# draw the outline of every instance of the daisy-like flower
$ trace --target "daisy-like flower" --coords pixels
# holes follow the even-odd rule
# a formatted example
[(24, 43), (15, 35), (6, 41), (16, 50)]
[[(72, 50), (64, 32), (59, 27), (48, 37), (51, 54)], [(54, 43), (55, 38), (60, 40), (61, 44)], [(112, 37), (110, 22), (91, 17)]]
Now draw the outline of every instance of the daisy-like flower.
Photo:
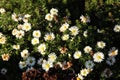
[(53, 7), (50, 11), (51, 14), (54, 15), (58, 15), (58, 10), (54, 8)]
[(80, 16), (81, 22), (86, 23), (90, 22), (90, 17), (88, 16), (84, 16), (82, 15)]
[(4, 61), (8, 61), (10, 59), (10, 55), (8, 54), (3, 54), (1, 55), (3, 60)]
[(3, 36), (1, 37), (0, 38), (0, 44), (5, 44), (6, 42), (6, 38), (7, 37)]
[(19, 64), (19, 68), (22, 69), (26, 67), (27, 67), (27, 65), (25, 61), (20, 61)]
[(17, 22), (18, 22), (18, 17), (19, 19), (18, 15), (15, 14), (17, 13), (13, 13), (12, 15), (12, 19)]
[(36, 62), (34, 57), (28, 57), (26, 61), (26, 64), (29, 66), (34, 66)]
[(90, 53), (92, 49), (92, 47), (88, 46), (87, 45), (84, 49), (85, 54), (86, 53)]
[(28, 58), (29, 54), (28, 50), (26, 49), (21, 52), (21, 57), (24, 59)]
[(16, 36), (15, 34), (16, 38), (21, 39), (25, 34), (26, 33), (22, 30), (17, 31), (17, 32)]
[(97, 52), (93, 55), (94, 61), (94, 62), (98, 62), (98, 63), (103, 61), (104, 58), (104, 54), (101, 52)]
[(46, 48), (46, 47), (45, 43), (43, 43), (38, 46), (38, 51), (42, 54), (45, 52)]
[(89, 60), (85, 62), (85, 65), (87, 69), (93, 69), (93, 68), (95, 64), (94, 65), (93, 61)]
[(48, 71), (52, 66), (53, 68), (53, 63), (52, 63), (48, 61), (44, 61), (42, 65), (43, 70)]
[(85, 78), (80, 74), (78, 74), (77, 80), (83, 80)]
[(79, 31), (77, 30), (79, 30), (78, 27), (74, 26), (72, 26), (72, 27), (68, 29), (71, 31), (71, 35), (76, 36), (77, 35)]
[(68, 23), (66, 23), (62, 24), (62, 25), (59, 30), (61, 31), (59, 32), (64, 32), (68, 29), (69, 25)]
[(106, 45), (106, 43), (102, 41), (101, 41), (97, 42), (97, 44), (98, 48), (102, 48), (103, 49)]
[(112, 29), (116, 32), (120, 32), (120, 25), (115, 25), (114, 29)]
[(51, 41), (55, 39), (55, 37), (54, 33), (46, 33), (44, 38), (46, 42), (47, 41), (51, 40)]
[(33, 32), (33, 37), (40, 38), (41, 37), (41, 33), (40, 30), (36, 30), (34, 31)]
[(7, 11), (3, 8), (0, 8), (0, 13), (3, 14)]
[(20, 49), (20, 45), (13, 45), (13, 47), (12, 45), (13, 49), (18, 50)]
[(75, 59), (79, 59), (81, 56), (81, 51), (76, 51), (73, 56)]
[(48, 61), (53, 62), (55, 61), (57, 57), (55, 53), (50, 53), (48, 56)]
[(65, 34), (62, 36), (62, 40), (65, 41), (69, 39), (69, 34)]
[(2, 68), (1, 70), (1, 74), (5, 75), (7, 73), (7, 69), (6, 68)]
[(115, 57), (108, 57), (106, 61), (107, 64), (111, 66), (114, 65), (114, 64), (116, 61)]
[(46, 20), (51, 21), (53, 20), (53, 15), (49, 13), (47, 14), (46, 14), (45, 18)]
[(114, 47), (113, 46), (111, 50), (110, 48), (110, 51), (108, 53), (109, 56), (114, 56), (118, 55), (118, 49), (117, 49)]
[(31, 30), (31, 24), (29, 23), (24, 23), (22, 29), (23, 30), (27, 32), (27, 31)]
[(16, 27), (20, 30), (21, 30), (23, 26), (24, 25), (20, 24)]
[(80, 75), (83, 76), (87, 76), (89, 74), (89, 70), (87, 69), (83, 69), (80, 71)]
[(37, 38), (33, 38), (31, 41), (32, 44), (34, 45), (39, 44), (39, 39)]
[(83, 36), (86, 37), (88, 37), (88, 31), (87, 30), (83, 32)]
[(18, 31), (17, 29), (13, 29), (12, 32), (13, 37), (14, 36), (17, 35)]

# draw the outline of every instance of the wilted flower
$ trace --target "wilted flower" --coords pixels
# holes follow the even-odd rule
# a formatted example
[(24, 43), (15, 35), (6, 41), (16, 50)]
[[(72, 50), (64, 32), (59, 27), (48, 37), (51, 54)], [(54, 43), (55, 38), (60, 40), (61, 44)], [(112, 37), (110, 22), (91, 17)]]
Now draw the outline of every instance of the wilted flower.
[(65, 51), (69, 50), (65, 47), (60, 47), (62, 48), (59, 48), (60, 53), (64, 54), (65, 53), (67, 52)]
[(23, 26), (24, 25), (20, 24), (16, 27), (20, 30), (21, 30)]
[(97, 52), (93, 55), (94, 61), (95, 62), (99, 62), (103, 61), (104, 57), (104, 54), (101, 52)]
[(10, 55), (8, 54), (3, 54), (1, 55), (3, 60), (4, 61), (8, 61), (10, 57)]

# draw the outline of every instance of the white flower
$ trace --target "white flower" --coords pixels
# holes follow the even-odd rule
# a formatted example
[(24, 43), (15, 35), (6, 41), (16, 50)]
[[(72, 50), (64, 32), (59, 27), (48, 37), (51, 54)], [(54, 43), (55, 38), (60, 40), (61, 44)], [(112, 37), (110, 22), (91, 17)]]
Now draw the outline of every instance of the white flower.
[(37, 30), (33, 31), (33, 36), (37, 38), (40, 38), (41, 37), (41, 33), (40, 30)]
[(55, 61), (57, 57), (55, 53), (50, 53), (48, 56), (48, 61), (53, 62)]
[(23, 30), (27, 32), (27, 31), (31, 30), (31, 24), (29, 23), (24, 23), (22, 29)]
[(116, 62), (116, 61), (115, 57), (108, 57), (106, 61), (107, 64), (111, 66)]
[(97, 52), (93, 55), (94, 61), (95, 62), (102, 62), (104, 58), (104, 54), (101, 52)]
[(21, 53), (21, 57), (24, 59), (28, 58), (29, 54), (28, 50), (25, 49), (25, 51), (24, 49)]
[(43, 70), (48, 71), (52, 66), (53, 68), (53, 63), (52, 63), (48, 61), (44, 61), (42, 65)]
[(13, 45), (13, 47), (12, 45), (13, 49), (17, 49), (16, 50), (20, 49), (20, 45)]
[(20, 30), (21, 30), (23, 26), (24, 25), (20, 24), (16, 27)]
[(53, 7), (50, 11), (51, 14), (54, 15), (58, 15), (58, 10), (54, 8)]
[(84, 49), (85, 54), (86, 53), (91, 53), (89, 52), (93, 49), (89, 46), (86, 46)]
[(86, 37), (88, 36), (88, 31), (87, 30), (83, 32), (83, 36)]
[(44, 53), (46, 49), (46, 45), (43, 43), (38, 46), (38, 50), (40, 53)]
[(2, 68), (1, 70), (1, 74), (5, 75), (7, 73), (7, 69), (6, 68)]
[(69, 39), (69, 34), (65, 34), (62, 36), (62, 40), (65, 41)]
[(27, 67), (27, 65), (25, 61), (20, 61), (19, 64), (19, 68), (22, 69), (26, 67)]
[(81, 56), (81, 51), (76, 51), (73, 56), (75, 59), (79, 59)]
[(120, 32), (120, 25), (115, 25), (114, 29), (112, 29), (116, 32)]
[(103, 49), (106, 45), (106, 43), (102, 41), (101, 41), (97, 42), (97, 44), (98, 48), (102, 48)]
[(3, 8), (0, 8), (0, 13), (2, 14), (6, 12), (7, 11)]
[(83, 76), (87, 76), (89, 72), (89, 70), (87, 69), (83, 69), (80, 71), (80, 75)]
[(7, 37), (3, 36), (1, 37), (0, 38), (0, 44), (5, 44), (6, 42), (6, 38)]
[(93, 68), (95, 64), (94, 65), (93, 61), (89, 60), (85, 62), (85, 65), (87, 69), (92, 69)]
[(51, 41), (55, 39), (55, 37), (54, 33), (49, 33), (45, 34), (45, 38), (44, 36), (45, 41), (51, 40)]
[(17, 29), (13, 29), (12, 32), (13, 37), (14, 36), (17, 35), (18, 31)]
[(90, 22), (90, 20), (89, 16), (84, 16), (82, 15), (80, 16), (81, 22), (85, 23)]
[(68, 23), (64, 23), (60, 28), (60, 30), (59, 28), (60, 32), (64, 32), (68, 29), (69, 25)]
[(76, 36), (77, 35), (79, 31), (77, 30), (79, 30), (78, 27), (74, 26), (68, 29), (71, 31), (71, 35)]
[(49, 12), (47, 15), (46, 13), (45, 19), (49, 21), (52, 21), (53, 19), (53, 14), (52, 16)]
[(25, 34), (23, 30), (17, 31), (17, 32), (16, 36), (15, 34), (16, 38), (21, 39), (24, 35)]
[(114, 56), (118, 55), (118, 49), (117, 49), (114, 47), (111, 49), (110, 50), (108, 53), (109, 56)]
[(3, 35), (0, 31), (0, 38), (4, 36)]
[(80, 74), (78, 74), (78, 78), (80, 79), (77, 80), (83, 80), (85, 78)]
[(32, 44), (34, 45), (39, 44), (39, 39), (37, 38), (33, 38), (31, 41)]
[(34, 57), (28, 57), (26, 61), (26, 64), (29, 66), (34, 66), (36, 62)]
[(12, 19), (17, 22), (18, 22), (18, 17), (19, 19), (18, 14), (17, 16), (14, 12), (12, 15)]

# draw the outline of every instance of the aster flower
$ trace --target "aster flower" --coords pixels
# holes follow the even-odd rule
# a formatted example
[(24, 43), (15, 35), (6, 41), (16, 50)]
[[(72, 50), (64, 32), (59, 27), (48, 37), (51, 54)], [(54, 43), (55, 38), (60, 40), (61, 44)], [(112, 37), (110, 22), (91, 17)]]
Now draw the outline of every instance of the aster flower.
[(20, 45), (13, 45), (13, 47), (12, 45), (13, 49), (17, 50), (20, 49)]
[(37, 38), (33, 38), (31, 41), (32, 44), (34, 45), (39, 44), (39, 39)]
[(106, 45), (106, 43), (102, 41), (98, 41), (97, 44), (98, 48), (102, 48), (103, 49)]
[(81, 22), (86, 23), (90, 22), (90, 17), (88, 16), (84, 16), (82, 15), (80, 16)]
[(18, 22), (18, 17), (19, 19), (18, 15), (15, 14), (17, 13), (13, 13), (12, 15), (12, 19), (17, 22)]
[(48, 56), (48, 61), (53, 62), (55, 61), (57, 57), (55, 53), (50, 53)]
[(6, 38), (7, 37), (3, 36), (1, 37), (0, 38), (0, 44), (5, 44), (6, 42)]
[(26, 49), (21, 52), (21, 57), (24, 59), (28, 58), (29, 54), (28, 50)]
[(36, 62), (34, 57), (28, 57), (26, 61), (26, 64), (29, 66), (34, 66)]
[(62, 24), (62, 25), (59, 30), (61, 31), (59, 32), (64, 32), (68, 29), (69, 25), (68, 23), (66, 23)]
[(53, 68), (53, 63), (52, 63), (48, 61), (44, 61), (42, 65), (43, 70), (48, 71), (52, 66)]
[(120, 25), (115, 25), (114, 30), (113, 28), (114, 32), (120, 32)]
[(83, 36), (86, 37), (88, 36), (88, 31), (87, 30), (83, 32)]
[(93, 69), (93, 68), (95, 64), (94, 65), (93, 61), (89, 60), (85, 62), (85, 65), (87, 69)]
[(117, 49), (114, 47), (112, 47), (108, 53), (108, 56), (114, 56), (118, 55), (118, 49)]
[(3, 54), (1, 55), (3, 60), (4, 61), (8, 61), (10, 59), (10, 55), (8, 54)]
[(19, 64), (19, 68), (22, 69), (26, 67), (27, 67), (27, 65), (25, 61), (20, 61)]
[(34, 30), (33, 33), (33, 37), (38, 38), (42, 37), (41, 36), (41, 34), (40, 30)]
[(76, 36), (79, 32), (79, 30), (77, 26), (73, 26), (68, 29), (71, 31), (71, 35)]
[(84, 68), (86, 69), (82, 69), (80, 72), (80, 75), (83, 76), (87, 76), (89, 73), (88, 69)]
[(85, 54), (86, 53), (90, 53), (92, 49), (92, 47), (88, 46), (87, 45), (84, 49)]
[(51, 14), (54, 15), (58, 15), (58, 10), (54, 8), (53, 7), (50, 11)]
[(75, 59), (79, 59), (81, 56), (81, 51), (76, 51), (73, 55), (73, 56)]
[(16, 38), (21, 39), (25, 34), (26, 33), (22, 30), (21, 30), (17, 31), (17, 32), (15, 36)]
[(51, 33), (46, 33), (44, 38), (46, 42), (47, 41), (51, 41), (55, 39), (55, 37), (54, 33), (53, 33), (49, 32)]
[(45, 52), (46, 48), (46, 47), (45, 43), (43, 43), (38, 46), (38, 51), (42, 54)]
[(27, 31), (31, 30), (31, 24), (29, 23), (24, 23), (22, 29), (23, 30), (27, 32)]
[(46, 14), (45, 18), (46, 20), (51, 21), (53, 20), (53, 15), (49, 13), (47, 14)]
[(69, 34), (65, 34), (62, 36), (62, 40), (65, 41), (69, 39)]

